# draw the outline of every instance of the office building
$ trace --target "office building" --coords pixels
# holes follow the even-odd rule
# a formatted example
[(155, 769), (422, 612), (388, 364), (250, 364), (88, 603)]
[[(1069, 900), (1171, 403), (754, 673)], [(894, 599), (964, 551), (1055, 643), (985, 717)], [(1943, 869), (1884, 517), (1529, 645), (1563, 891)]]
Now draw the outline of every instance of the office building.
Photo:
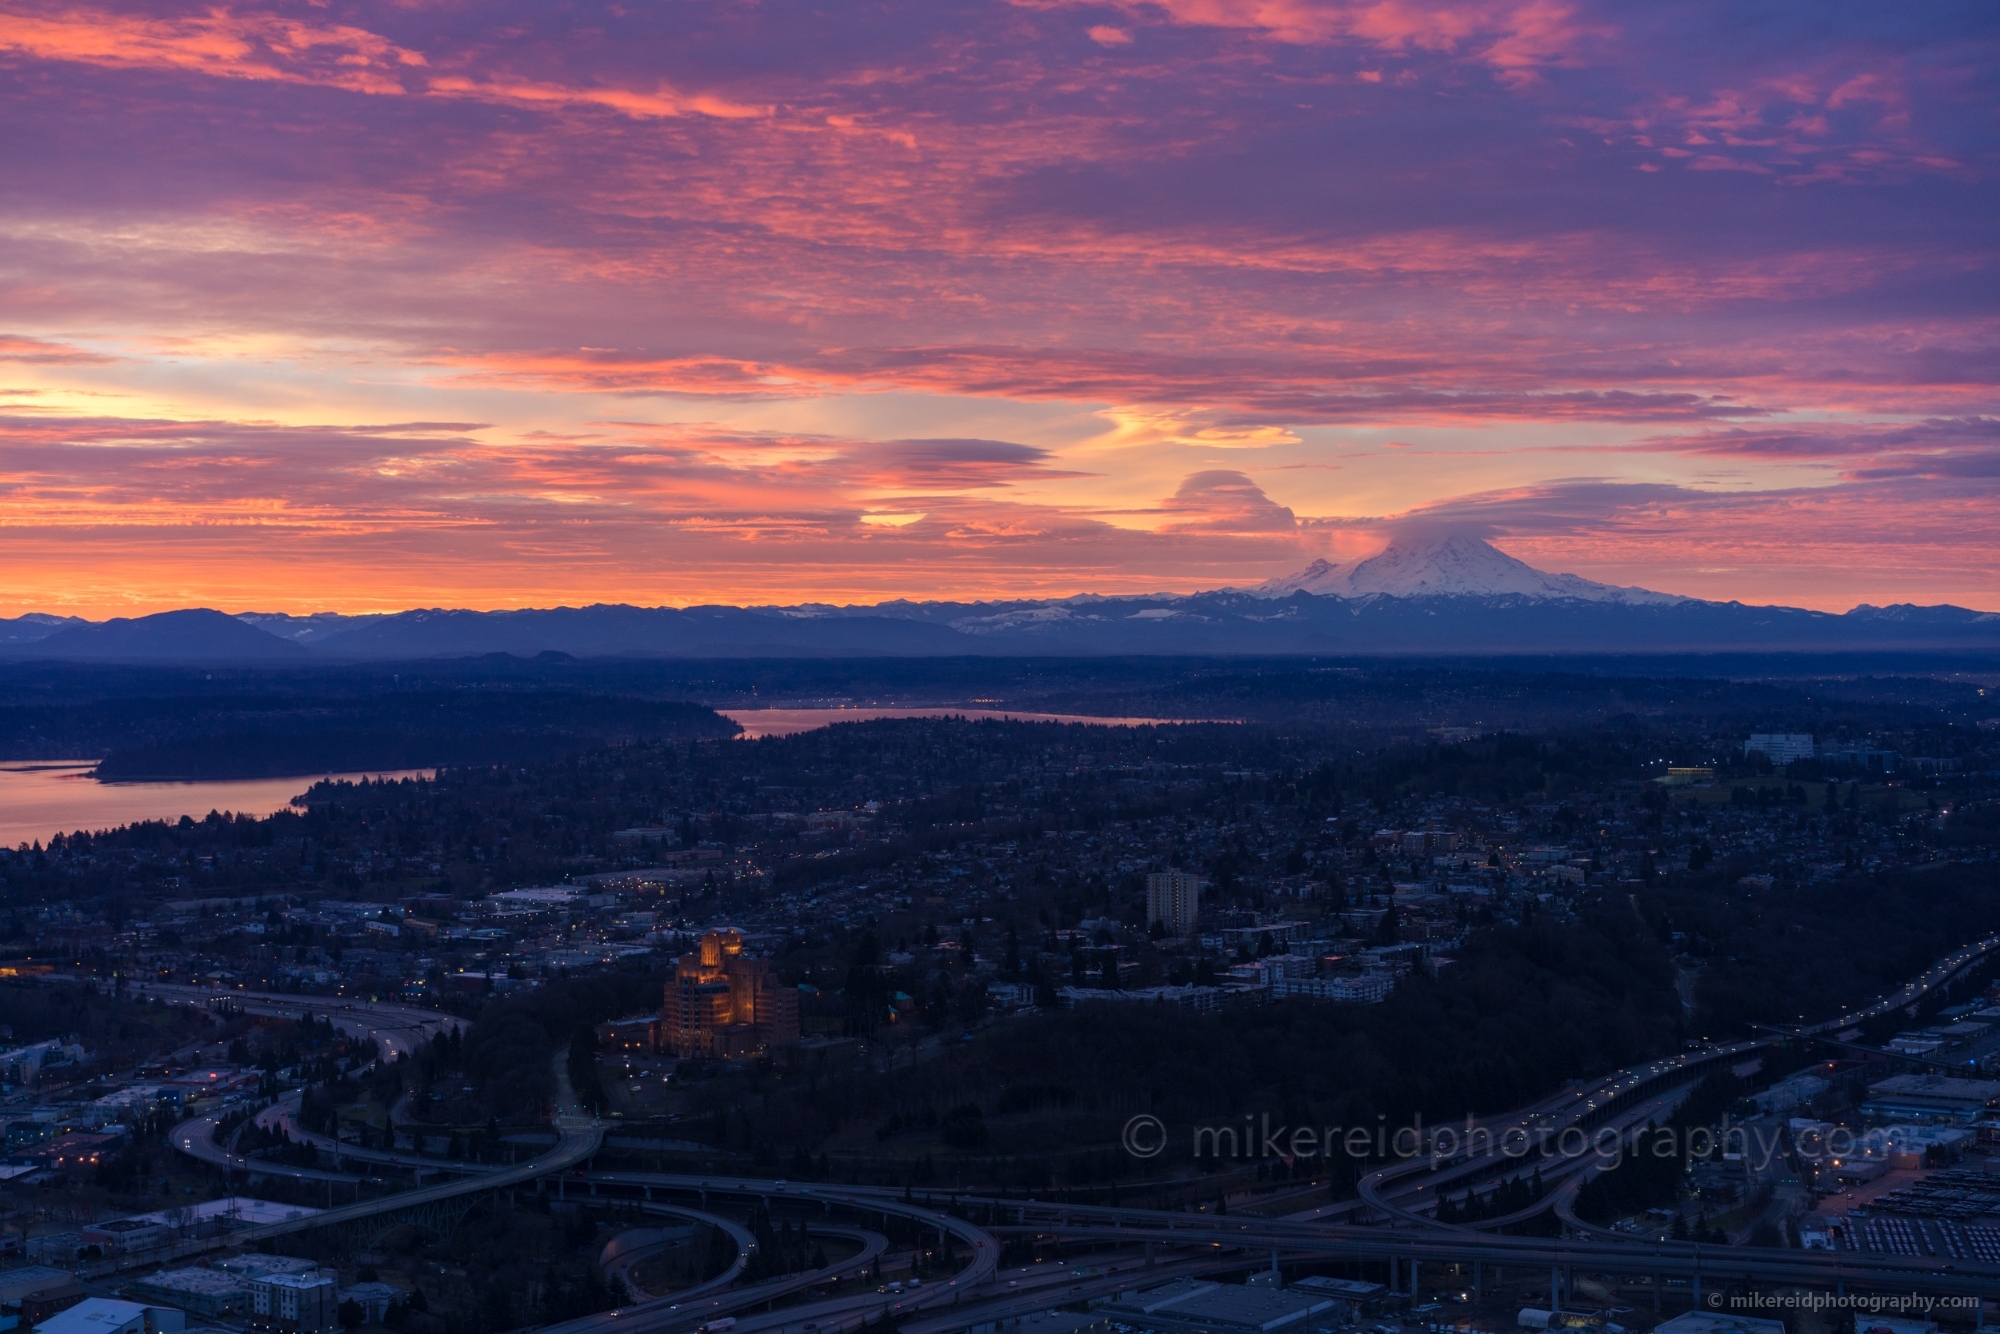
[(1809, 760), (1815, 755), (1814, 738), (1809, 734), (1752, 734), (1744, 745), (1744, 754), (1762, 753), (1773, 765), (1784, 765), (1799, 760)]

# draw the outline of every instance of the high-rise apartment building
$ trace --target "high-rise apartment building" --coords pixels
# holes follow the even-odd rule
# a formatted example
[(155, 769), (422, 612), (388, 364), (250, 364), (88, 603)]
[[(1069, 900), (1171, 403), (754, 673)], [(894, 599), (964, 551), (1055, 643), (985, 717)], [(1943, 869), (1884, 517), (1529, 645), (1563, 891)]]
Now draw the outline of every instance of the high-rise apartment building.
[(1176, 935), (1192, 932), (1198, 916), (1200, 893), (1206, 882), (1193, 875), (1180, 871), (1153, 872), (1147, 876), (1147, 921), (1149, 926), (1159, 922)]

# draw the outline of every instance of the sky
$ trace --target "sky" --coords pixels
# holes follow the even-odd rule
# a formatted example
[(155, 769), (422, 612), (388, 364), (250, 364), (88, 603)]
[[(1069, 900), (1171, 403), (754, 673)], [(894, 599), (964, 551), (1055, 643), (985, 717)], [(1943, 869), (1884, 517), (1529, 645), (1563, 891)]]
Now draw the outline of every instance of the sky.
[(1891, 6), (1799, 0), (1636, 6), (1541, 0), (1011, 0), (335, 0), (109, 4), (0, 2), (0, 614), (134, 615), (183, 605), (270, 611), (1018, 597), (1217, 588), (1371, 554), (1402, 530), (1470, 531), (1540, 568), (1703, 597), (1843, 610), (1863, 602), (2000, 606), (2000, 13), (1988, 2)]

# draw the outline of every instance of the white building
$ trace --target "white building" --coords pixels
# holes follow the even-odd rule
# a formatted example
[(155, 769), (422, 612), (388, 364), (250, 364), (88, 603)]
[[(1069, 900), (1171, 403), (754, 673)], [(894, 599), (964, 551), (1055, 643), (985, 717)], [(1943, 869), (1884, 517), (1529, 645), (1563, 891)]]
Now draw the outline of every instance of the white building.
[(1093, 1003), (1144, 1003), (1174, 1005), (1201, 1010), (1217, 1009), (1220, 991), (1217, 987), (1164, 985), (1155, 987), (1117, 990), (1062, 987), (1057, 996), (1066, 1009)]
[(88, 1055), (81, 1044), (53, 1039), (17, 1048), (0, 1053), (0, 1081), (10, 1085), (33, 1084), (44, 1068), (81, 1062)]
[(1272, 982), (1271, 988), (1274, 998), (1299, 997), (1342, 1003), (1381, 1003), (1395, 987), (1395, 977), (1386, 973), (1368, 973), (1360, 976), (1339, 976), (1328, 978), (1281, 978)]
[(35, 1326), (36, 1334), (176, 1334), (185, 1329), (185, 1315), (177, 1309), (104, 1298), (87, 1298)]
[(1754, 734), (1745, 742), (1744, 754), (1762, 753), (1774, 766), (1813, 758), (1815, 753), (1814, 737), (1809, 734)]
[(1151, 872), (1147, 878), (1147, 922), (1149, 927), (1156, 923), (1163, 924), (1174, 934), (1186, 934), (1192, 930), (1198, 917), (1200, 893), (1206, 883), (1199, 878), (1181, 871)]
[(315, 1270), (296, 1273), (272, 1273), (255, 1276), (250, 1280), (253, 1326), (286, 1334), (330, 1334), (339, 1329), (337, 1285), (332, 1275)]

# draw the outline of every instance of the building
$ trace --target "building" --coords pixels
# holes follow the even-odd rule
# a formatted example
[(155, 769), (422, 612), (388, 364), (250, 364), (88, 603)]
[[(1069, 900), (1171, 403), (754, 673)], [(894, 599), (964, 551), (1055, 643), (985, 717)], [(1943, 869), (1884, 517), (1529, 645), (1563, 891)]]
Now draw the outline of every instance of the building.
[(1762, 753), (1773, 765), (1785, 765), (1795, 761), (1813, 759), (1815, 752), (1814, 737), (1809, 734), (1752, 734), (1745, 743), (1744, 754)]
[(1979, 1119), (1988, 1105), (2000, 1099), (2000, 1081), (1970, 1080), (1932, 1074), (1895, 1076), (1870, 1085), (1867, 1098), (1859, 1108), (1863, 1115), (1889, 1120), (1950, 1121), (1969, 1124)]
[(252, 1277), (249, 1282), (251, 1301), (251, 1326), (258, 1330), (278, 1331), (282, 1334), (330, 1334), (339, 1329), (337, 1285), (333, 1276), (315, 1269), (296, 1273), (267, 1273)]
[(32, 1265), (0, 1272), (0, 1307), (10, 1311), (21, 1310), (22, 1323), (33, 1324), (83, 1300), (84, 1294), (69, 1272), (48, 1266)]
[(660, 1046), (674, 1055), (731, 1058), (798, 1041), (800, 1035), (798, 991), (777, 979), (768, 960), (745, 957), (740, 932), (727, 930), (705, 933), (696, 952), (679, 957), (675, 977), (666, 984), (660, 1018)]
[(1111, 990), (1069, 986), (1058, 989), (1058, 999), (1065, 1008), (1073, 1009), (1080, 1005), (1099, 1002), (1122, 1003), (1147, 1003), (1179, 1006), (1200, 1010), (1217, 1009), (1221, 989), (1209, 986), (1182, 986), (1164, 985), (1155, 987)]
[(596, 1035), (600, 1050), (610, 1052), (652, 1052), (660, 1047), (660, 1019), (651, 1015), (608, 1021), (597, 1026)]
[(1693, 1311), (1655, 1325), (1655, 1334), (1785, 1334), (1786, 1326), (1783, 1320), (1697, 1311)]
[(1455, 851), (1458, 845), (1458, 834), (1452, 831), (1428, 829), (1402, 832), (1398, 844), (1398, 850), (1404, 856), (1420, 856), (1444, 853)]
[(1186, 934), (1192, 931), (1198, 918), (1200, 894), (1206, 882), (1183, 871), (1151, 872), (1147, 878), (1147, 923), (1149, 927), (1158, 924), (1163, 925), (1173, 934)]
[(72, 1066), (88, 1059), (85, 1049), (72, 1037), (69, 1041), (50, 1040), (0, 1052), (0, 1081), (11, 1086), (37, 1083), (43, 1071), (58, 1066)]
[(86, 1247), (96, 1245), (104, 1255), (126, 1254), (164, 1246), (171, 1240), (170, 1230), (163, 1222), (136, 1217), (110, 1220), (86, 1227), (82, 1232), (82, 1239)]
[(1760, 1110), (1768, 1114), (1783, 1114), (1805, 1105), (1831, 1087), (1830, 1081), (1818, 1076), (1802, 1072), (1781, 1080), (1753, 1098)]
[(249, 1304), (249, 1285), (242, 1276), (218, 1269), (190, 1267), (163, 1271), (135, 1280), (127, 1285), (126, 1291), (151, 1303), (169, 1305), (198, 1316), (220, 1318), (240, 1314)]
[(1273, 998), (1299, 997), (1342, 1003), (1379, 1003), (1385, 1000), (1395, 986), (1395, 976), (1385, 973), (1370, 973), (1357, 976), (1337, 976), (1329, 978), (1280, 978), (1271, 983)]
[(30, 1325), (38, 1325), (82, 1302), (87, 1296), (73, 1278), (66, 1278), (62, 1281), (38, 1287), (33, 1291), (24, 1294), (19, 1298), (20, 1322)]
[(391, 1304), (401, 1296), (400, 1291), (391, 1285), (377, 1281), (358, 1283), (339, 1292), (340, 1303), (353, 1302), (361, 1312), (364, 1323), (382, 1323), (387, 1315)]
[(1898, 772), (1901, 756), (1896, 750), (1862, 747), (1829, 750), (1822, 758), (1831, 766), (1844, 770), (1856, 770), (1873, 774), (1890, 774)]
[(49, 1316), (35, 1327), (38, 1334), (177, 1334), (185, 1328), (185, 1315), (177, 1309), (104, 1298), (85, 1298), (59, 1313)]
[(1286, 1290), (1262, 1284), (1225, 1285), (1197, 1280), (1183, 1280), (1122, 1297), (1102, 1311), (1114, 1321), (1163, 1334), (1262, 1334), (1304, 1324), (1310, 1317), (1335, 1310), (1341, 1303), (1334, 1297), (1312, 1290)]

